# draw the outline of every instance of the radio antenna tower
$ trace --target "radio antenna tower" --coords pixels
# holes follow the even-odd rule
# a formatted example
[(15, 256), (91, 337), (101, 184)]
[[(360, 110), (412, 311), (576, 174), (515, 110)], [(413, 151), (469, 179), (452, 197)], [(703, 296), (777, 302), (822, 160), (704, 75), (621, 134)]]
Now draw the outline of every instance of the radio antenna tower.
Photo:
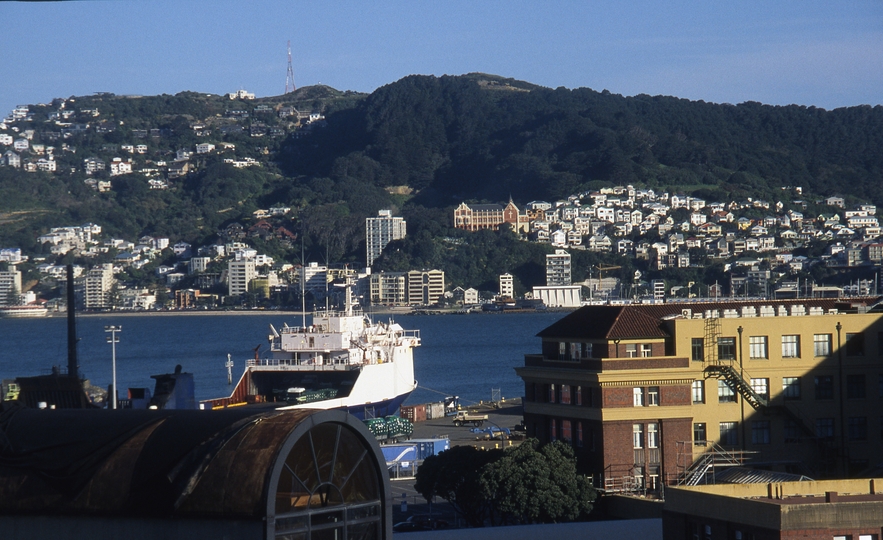
[(295, 87), (293, 71), (292, 64), (291, 52), (290, 39), (288, 42), (288, 60), (286, 80), (285, 91), (286, 94), (295, 91), (296, 87)]

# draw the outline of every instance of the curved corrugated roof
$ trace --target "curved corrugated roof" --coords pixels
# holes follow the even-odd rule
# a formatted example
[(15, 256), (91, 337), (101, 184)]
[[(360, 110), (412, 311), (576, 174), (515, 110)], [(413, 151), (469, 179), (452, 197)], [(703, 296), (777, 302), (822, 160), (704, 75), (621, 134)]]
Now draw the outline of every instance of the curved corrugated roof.
[(185, 410), (170, 411), (158, 410), (40, 410), (6, 406), (0, 413), (0, 513), (83, 514), (140, 517), (264, 518), (267, 512), (267, 496), (271, 473), (280, 451), (295, 431), (305, 431), (318, 420), (314, 415), (342, 422), (346, 416), (342, 411), (316, 411), (308, 410), (280, 411), (242, 407), (213, 411)]

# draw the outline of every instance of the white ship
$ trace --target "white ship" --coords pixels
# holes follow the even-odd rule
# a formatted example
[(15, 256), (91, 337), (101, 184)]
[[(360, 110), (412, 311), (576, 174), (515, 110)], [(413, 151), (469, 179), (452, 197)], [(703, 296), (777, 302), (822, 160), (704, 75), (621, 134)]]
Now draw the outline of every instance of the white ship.
[(38, 305), (30, 304), (31, 305), (9, 306), (0, 308), (0, 317), (5, 318), (26, 318), (43, 317), (47, 316), (48, 310), (46, 307)]
[(243, 374), (230, 397), (203, 401), (203, 408), (216, 408), (255, 403), (276, 403), (282, 408), (344, 409), (361, 418), (379, 417), (395, 414), (399, 407), (416, 387), (413, 365), (413, 348), (420, 346), (419, 330), (406, 330), (394, 322), (374, 322), (366, 316), (353, 310), (348, 284), (344, 312), (321, 312), (313, 315), (312, 324), (298, 327), (284, 326), (279, 330), (270, 325), (270, 355), (262, 359), (256, 351), (254, 359), (248, 360)]

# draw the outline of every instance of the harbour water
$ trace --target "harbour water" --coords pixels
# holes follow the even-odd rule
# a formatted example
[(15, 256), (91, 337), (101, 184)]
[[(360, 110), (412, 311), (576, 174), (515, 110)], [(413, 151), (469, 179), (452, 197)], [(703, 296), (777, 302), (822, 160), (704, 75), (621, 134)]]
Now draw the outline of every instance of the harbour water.
[[(172, 372), (177, 364), (194, 374), (197, 400), (229, 395), (233, 387), (227, 383), (226, 355), (231, 355), (234, 386), (242, 372), (245, 360), (254, 357), (254, 349), (260, 344), (259, 354), (266, 353), (269, 325), (301, 325), (301, 315), (292, 313), (269, 313), (257, 315), (220, 314), (214, 315), (93, 315), (79, 317), (77, 323), (79, 340), (78, 354), (81, 373), (95, 385), (107, 388), (112, 380), (112, 354), (105, 326), (114, 325), (122, 328), (116, 348), (117, 383), (123, 398), (127, 388), (154, 387), (151, 375)], [(459, 395), (463, 404), (491, 400), (493, 389), (499, 389), (502, 397), (517, 397), (523, 395), (523, 385), (513, 369), (523, 364), (523, 354), (540, 352), (540, 342), (537, 333), (566, 314), (550, 312), (421, 316), (409, 315), (374, 315), (379, 320), (393, 319), (405, 328), (421, 330), (422, 345), (414, 353), (417, 389), (405, 404), (416, 404), (441, 400), (446, 395)], [(0, 319), (0, 379), (48, 374), (53, 366), (67, 366), (66, 320), (63, 316), (38, 319)]]

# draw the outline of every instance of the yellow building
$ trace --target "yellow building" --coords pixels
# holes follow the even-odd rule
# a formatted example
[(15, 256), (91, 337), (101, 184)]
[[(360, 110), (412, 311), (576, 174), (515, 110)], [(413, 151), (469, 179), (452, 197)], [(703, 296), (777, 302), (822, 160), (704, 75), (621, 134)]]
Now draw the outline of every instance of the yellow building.
[(515, 370), (525, 383), (524, 416), (528, 434), (541, 440), (564, 439), (574, 445), (582, 467), (608, 489), (654, 489), (665, 483), (705, 482), (721, 466), (739, 465), (800, 474), (813, 478), (856, 476), (883, 463), (883, 411), (883, 320), (873, 305), (877, 299), (861, 299), (851, 303), (828, 299), (799, 300), (583, 307), (540, 332), (542, 354), (525, 354), (525, 365)]

